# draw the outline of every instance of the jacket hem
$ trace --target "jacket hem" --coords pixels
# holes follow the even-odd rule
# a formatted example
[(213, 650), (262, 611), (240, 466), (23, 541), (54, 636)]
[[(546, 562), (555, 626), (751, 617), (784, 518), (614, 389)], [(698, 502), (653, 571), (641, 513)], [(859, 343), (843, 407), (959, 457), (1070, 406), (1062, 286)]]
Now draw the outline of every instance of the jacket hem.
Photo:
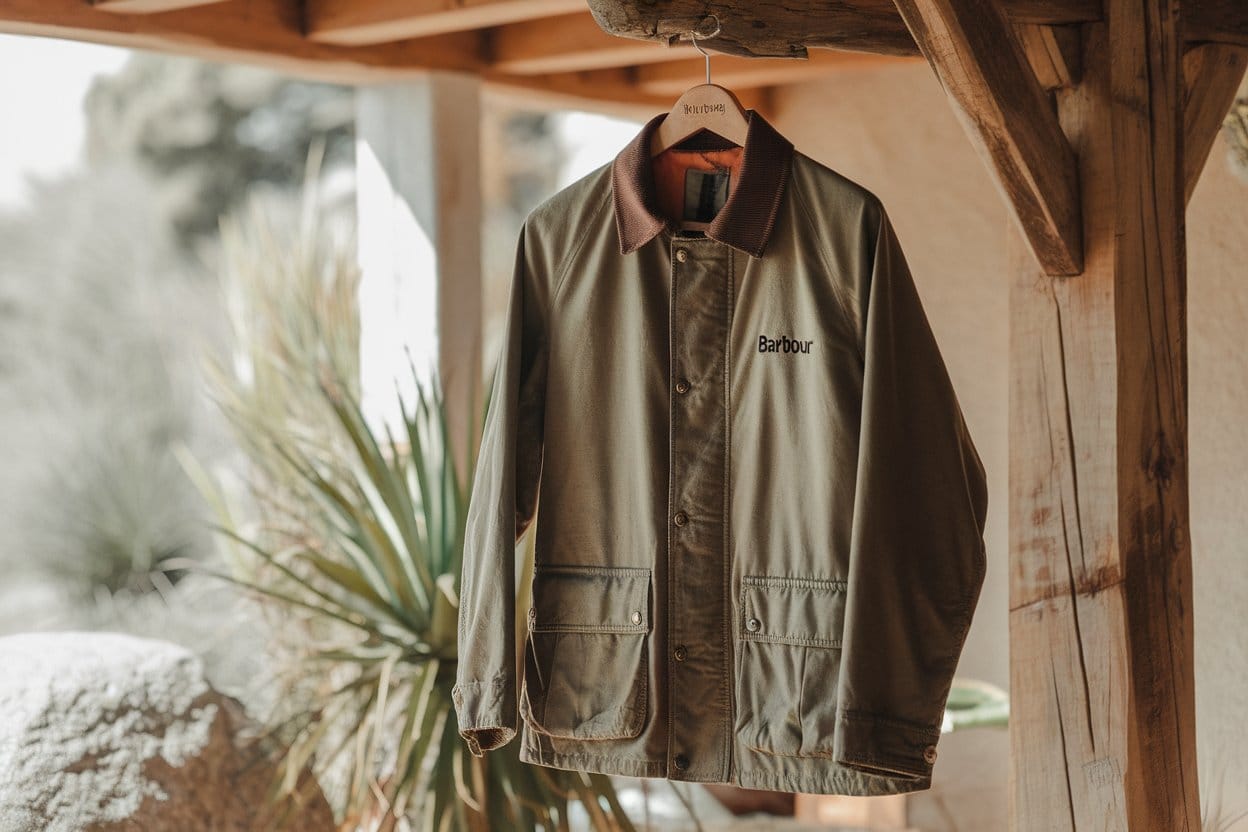
[[(858, 796), (880, 796), (918, 791), (931, 788), (931, 777), (892, 777), (866, 774), (830, 762), (827, 771), (792, 773), (760, 770), (737, 771), (727, 780), (669, 777), (673, 781), (729, 784), (751, 789), (818, 794)], [(559, 751), (554, 751), (540, 742), (526, 741), (521, 744), (519, 755), (522, 762), (565, 770), (612, 775), (669, 779), (666, 761), (641, 758)]]

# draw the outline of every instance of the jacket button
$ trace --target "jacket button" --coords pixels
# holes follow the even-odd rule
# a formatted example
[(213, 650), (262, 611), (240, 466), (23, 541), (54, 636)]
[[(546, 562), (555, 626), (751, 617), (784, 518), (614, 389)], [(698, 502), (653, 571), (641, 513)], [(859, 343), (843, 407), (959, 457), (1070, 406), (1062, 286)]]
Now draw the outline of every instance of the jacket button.
[(687, 648), (683, 645), (678, 645), (674, 650), (674, 658), (678, 661), (683, 662), (687, 657)]
[(761, 626), (761, 621), (756, 618), (752, 617), (747, 620), (746, 625), (747, 630), (754, 632), (759, 630)]
[(690, 382), (684, 379), (677, 382), (675, 389), (678, 393), (683, 395), (689, 391), (691, 387)]
[(678, 526), (684, 526), (688, 521), (688, 515), (683, 511), (678, 511), (673, 518), (673, 522)]
[(642, 614), (639, 610), (634, 610), (631, 614), (631, 620), (633, 624), (637, 625), (642, 622)]
[(932, 764), (935, 762), (937, 755), (937, 751), (935, 745), (930, 745), (925, 748), (923, 753), (924, 759), (927, 763)]
[(689, 765), (689, 758), (683, 753), (679, 753), (674, 756), (674, 764), (677, 769), (683, 771), (687, 769)]
[(684, 262), (688, 259), (688, 254), (687, 249), (681, 248), (676, 250), (676, 259), (680, 262)]

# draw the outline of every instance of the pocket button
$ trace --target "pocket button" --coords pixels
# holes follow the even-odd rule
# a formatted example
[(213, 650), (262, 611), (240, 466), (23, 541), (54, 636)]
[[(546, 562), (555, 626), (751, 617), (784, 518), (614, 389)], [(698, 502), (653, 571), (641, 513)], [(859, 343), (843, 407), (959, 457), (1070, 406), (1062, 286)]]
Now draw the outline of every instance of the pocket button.
[(639, 625), (642, 621), (642, 613), (638, 610), (634, 610), (631, 614), (631, 620), (634, 625)]
[(747, 631), (756, 632), (761, 628), (761, 621), (757, 618), (752, 617), (747, 620), (746, 625)]

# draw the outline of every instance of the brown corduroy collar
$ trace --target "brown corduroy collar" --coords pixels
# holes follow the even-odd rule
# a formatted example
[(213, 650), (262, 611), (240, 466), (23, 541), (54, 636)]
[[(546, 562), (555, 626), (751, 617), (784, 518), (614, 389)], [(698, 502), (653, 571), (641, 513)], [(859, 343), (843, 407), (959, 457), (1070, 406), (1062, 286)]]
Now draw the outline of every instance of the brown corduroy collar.
[[(761, 257), (775, 220), (791, 166), (793, 145), (756, 111), (749, 108), (746, 112), (748, 123), (738, 183), (705, 232), (707, 236), (757, 257)], [(668, 113), (660, 113), (644, 124), (640, 131), (616, 156), (612, 165), (613, 201), (621, 254), (628, 254), (652, 239), (663, 230), (676, 231), (678, 224), (661, 216), (656, 208), (655, 188), (649, 150), (652, 135)]]

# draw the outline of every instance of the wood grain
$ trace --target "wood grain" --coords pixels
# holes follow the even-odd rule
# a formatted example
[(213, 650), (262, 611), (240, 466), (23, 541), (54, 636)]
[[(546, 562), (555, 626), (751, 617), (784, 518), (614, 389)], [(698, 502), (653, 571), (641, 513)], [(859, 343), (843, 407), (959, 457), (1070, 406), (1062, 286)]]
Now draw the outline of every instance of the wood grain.
[(1072, 86), (1078, 81), (1081, 69), (1080, 35), (1078, 25), (1052, 26), (1034, 24), (1020, 24), (1015, 26), (1016, 33), (1037, 79), (1044, 88), (1050, 90)]
[[(605, 31), (623, 37), (657, 40), (669, 42), (697, 27), (709, 12), (719, 16), (721, 33), (703, 44), (706, 48), (732, 55), (768, 57), (804, 56), (807, 48), (830, 48), (893, 55), (917, 55), (920, 51), (890, 0), (845, 0), (814, 5), (793, 0), (733, 0), (708, 6), (703, 0), (627, 0), (587, 0), (593, 15)], [(1099, 4), (1093, 0), (1002, 0), (1006, 16), (1015, 23), (1070, 23), (1099, 19)]]
[(1190, 531), (1188, 503), (1186, 293), (1181, 55), (1175, 0), (1107, 0), (1107, 22), (1084, 27), (1083, 82), (1058, 94), (1062, 122), (1079, 157), (1086, 257), (1082, 275), (1058, 280), (1041, 273), (1026, 255), (1024, 242), (1011, 234), (1010, 541), (1011, 759), (1009, 808), (1012, 830), (1200, 830), (1200, 812), (1196, 766)]
[(1184, 36), (1189, 43), (1217, 42), (1248, 47), (1248, 4), (1241, 0), (1189, 0), (1184, 9)]
[(1082, 269), (1082, 246), (1076, 161), (1046, 92), (1040, 85), (1012, 29), (993, 0), (895, 0), (898, 10), (955, 106), (956, 111), (979, 154), (996, 174), (995, 180), (1009, 202), (1042, 267), (1050, 274), (1075, 275)]

